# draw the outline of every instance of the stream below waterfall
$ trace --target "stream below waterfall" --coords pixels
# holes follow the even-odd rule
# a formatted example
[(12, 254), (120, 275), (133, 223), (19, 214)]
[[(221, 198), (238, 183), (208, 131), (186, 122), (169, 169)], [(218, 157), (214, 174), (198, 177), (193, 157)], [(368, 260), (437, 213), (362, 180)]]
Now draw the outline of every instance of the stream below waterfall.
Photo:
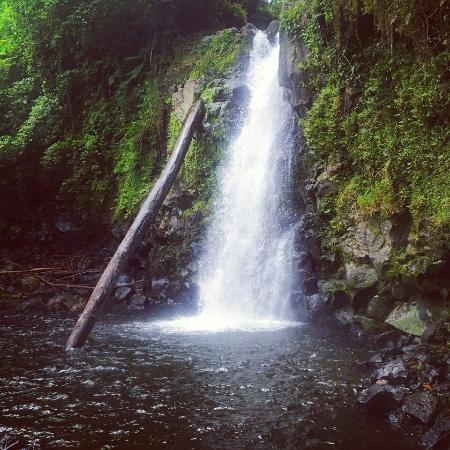
[(370, 375), (366, 363), (372, 354), (360, 343), (309, 324), (296, 323), (291, 301), (295, 288), (294, 260), (297, 217), (292, 204), (294, 152), (292, 127), (296, 119), (278, 84), (278, 44), (270, 42), (264, 33), (257, 31), (255, 35), (246, 83), (250, 92), (250, 100), (241, 128), (230, 144), (219, 172), (218, 198), (208, 234), (205, 254), (200, 262), (198, 316), (171, 321), (123, 311), (102, 316), (86, 348), (66, 353), (64, 349), (65, 341), (74, 325), (74, 319), (56, 315), (7, 315), (2, 319), (0, 350), (0, 448), (2, 435), (17, 436), (42, 448), (67, 449), (278, 449), (411, 450), (418, 448), (412, 428), (393, 428), (381, 417), (371, 417), (360, 409), (354, 398)]
[(359, 389), (368, 371), (362, 364), (371, 354), (360, 345), (342, 336), (331, 335), (306, 323), (271, 331), (199, 333), (163, 332), (153, 319), (130, 315), (126, 318), (123, 313), (104, 315), (97, 325), (88, 347), (68, 353), (64, 352), (64, 344), (75, 320), (57, 316), (6, 316), (2, 319), (0, 350), (2, 357), (0, 373), (0, 434), (17, 434), (30, 441), (38, 441), (43, 448), (114, 449), (243, 449), (338, 449), (342, 450), (377, 449), (413, 450), (418, 447), (408, 429), (392, 429), (383, 418), (372, 417), (361, 411), (356, 403), (354, 390)]

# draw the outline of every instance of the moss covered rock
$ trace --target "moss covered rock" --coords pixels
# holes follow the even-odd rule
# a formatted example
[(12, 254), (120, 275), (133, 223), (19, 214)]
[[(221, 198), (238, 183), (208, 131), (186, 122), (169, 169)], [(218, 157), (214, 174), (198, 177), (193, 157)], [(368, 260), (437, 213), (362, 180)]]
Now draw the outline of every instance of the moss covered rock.
[(384, 322), (400, 330), (413, 335), (419, 336), (423, 336), (427, 330), (433, 323), (433, 315), (430, 309), (426, 305), (416, 302), (411, 303), (404, 303), (396, 307), (389, 315)]

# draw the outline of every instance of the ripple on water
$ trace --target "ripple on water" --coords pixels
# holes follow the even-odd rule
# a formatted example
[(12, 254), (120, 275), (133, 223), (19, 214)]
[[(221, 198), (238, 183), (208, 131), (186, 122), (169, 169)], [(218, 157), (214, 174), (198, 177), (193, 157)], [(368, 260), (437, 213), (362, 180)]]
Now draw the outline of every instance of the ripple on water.
[[(42, 443), (45, 448), (72, 448), (97, 449), (107, 444), (114, 448), (161, 448), (164, 441), (172, 448), (305, 448), (349, 450), (356, 441), (366, 450), (411, 450), (419, 448), (414, 440), (404, 434), (361, 414), (352, 391), (359, 388), (361, 374), (355, 374), (352, 368), (355, 361), (362, 360), (368, 356), (365, 350), (340, 338), (324, 336), (322, 332), (307, 325), (268, 330), (180, 333), (164, 332), (158, 324), (122, 322), (114, 317), (105, 317), (95, 330), (90, 346), (82, 351), (64, 354), (64, 342), (73, 323), (56, 318), (46, 321), (31, 317), (27, 319), (10, 317), (5, 320), (11, 331), (0, 342), (1, 352), (15, 362), (0, 366), (0, 432), (19, 433)], [(51, 340), (46, 339), (49, 325), (57, 331)], [(20, 355), (17, 349), (28, 348), (27, 354)], [(14, 334), (19, 327), (21, 336)]]

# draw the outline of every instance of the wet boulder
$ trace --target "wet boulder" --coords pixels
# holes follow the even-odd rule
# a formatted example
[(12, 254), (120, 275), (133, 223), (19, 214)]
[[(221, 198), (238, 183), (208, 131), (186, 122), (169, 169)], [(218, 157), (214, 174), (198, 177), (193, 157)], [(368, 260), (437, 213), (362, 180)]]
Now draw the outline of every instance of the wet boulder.
[(371, 318), (381, 322), (385, 320), (391, 311), (393, 307), (393, 300), (386, 297), (375, 295), (369, 302), (367, 306), (367, 317)]
[(46, 306), (49, 311), (70, 311), (74, 312), (83, 310), (86, 303), (86, 299), (82, 296), (69, 293), (58, 293), (49, 299)]
[(120, 302), (127, 300), (132, 294), (132, 290), (133, 289), (128, 286), (119, 286), (115, 291), (114, 295), (116, 300)]
[(385, 322), (393, 327), (410, 334), (417, 336), (423, 336), (429, 328), (433, 326), (433, 316), (431, 311), (425, 304), (418, 302), (413, 302), (409, 303), (404, 303), (396, 307), (389, 315), (386, 319)]
[(385, 324), (377, 321), (368, 317), (360, 315), (354, 315), (353, 321), (359, 325), (361, 329), (365, 333), (369, 335), (374, 335), (381, 334), (387, 331), (387, 328)]
[(450, 448), (450, 409), (448, 409), (443, 411), (439, 414), (434, 422), (433, 426), (424, 434), (422, 438), (422, 442), (427, 450), (441, 448)]
[(354, 313), (352, 308), (347, 307), (340, 310), (335, 313), (335, 317), (336, 319), (341, 325), (346, 326), (350, 326), (354, 321)]
[(139, 310), (143, 309), (147, 309), (150, 307), (150, 303), (149, 299), (145, 296), (140, 294), (136, 294), (131, 297), (131, 298), (129, 302), (129, 308)]
[(166, 286), (170, 283), (169, 279), (164, 277), (160, 278), (153, 279), (151, 284), (153, 293), (154, 292), (157, 293), (161, 292), (164, 288)]
[(357, 399), (358, 403), (366, 408), (373, 413), (385, 413), (397, 407), (398, 403), (395, 396), (396, 392), (394, 388), (387, 384), (378, 384), (376, 383), (361, 392)]
[(402, 358), (397, 358), (388, 362), (378, 369), (377, 373), (377, 377), (381, 379), (385, 379), (394, 382), (403, 382), (408, 379), (409, 373), (405, 364)]
[(265, 35), (266, 34), (269, 41), (273, 44), (275, 43), (276, 37), (280, 27), (280, 22), (277, 20), (273, 20), (268, 26), (265, 31)]
[(129, 275), (123, 274), (119, 276), (117, 281), (115, 285), (117, 287), (128, 285), (133, 282), (132, 278)]
[(406, 397), (403, 404), (402, 408), (405, 413), (418, 419), (424, 423), (429, 423), (432, 419), (437, 411), (438, 401), (437, 397), (429, 391), (424, 391), (420, 392), (417, 392)]
[(325, 312), (328, 308), (327, 299), (322, 296), (318, 294), (314, 294), (312, 295), (304, 297), (304, 304), (306, 309), (308, 313), (311, 317), (316, 317), (321, 314)]

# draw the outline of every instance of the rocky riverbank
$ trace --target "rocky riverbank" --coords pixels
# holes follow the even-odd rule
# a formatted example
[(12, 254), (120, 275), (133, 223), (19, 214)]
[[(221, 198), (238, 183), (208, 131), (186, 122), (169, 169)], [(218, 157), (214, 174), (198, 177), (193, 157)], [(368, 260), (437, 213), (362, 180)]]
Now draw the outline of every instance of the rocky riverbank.
[[(302, 215), (297, 241), (298, 291), (293, 297), (300, 315), (328, 326), (344, 328), (379, 352), (366, 364), (373, 368), (372, 385), (358, 394), (359, 403), (373, 413), (385, 416), (394, 427), (401, 427), (407, 420), (416, 423), (425, 448), (448, 448), (450, 432), (450, 258), (449, 235), (413, 227), (409, 209), (381, 218), (374, 217), (369, 219), (360, 214), (354, 214), (347, 218), (346, 229), (341, 238), (330, 243), (326, 230), (331, 226), (326, 197), (338, 191), (337, 177), (343, 169), (339, 163), (324, 167), (308, 147), (300, 129), (297, 203)], [(291, 104), (302, 118), (310, 109), (313, 98), (307, 87), (308, 73), (301, 67), (310, 54), (303, 39), (281, 31), (280, 82), (288, 91)]]

